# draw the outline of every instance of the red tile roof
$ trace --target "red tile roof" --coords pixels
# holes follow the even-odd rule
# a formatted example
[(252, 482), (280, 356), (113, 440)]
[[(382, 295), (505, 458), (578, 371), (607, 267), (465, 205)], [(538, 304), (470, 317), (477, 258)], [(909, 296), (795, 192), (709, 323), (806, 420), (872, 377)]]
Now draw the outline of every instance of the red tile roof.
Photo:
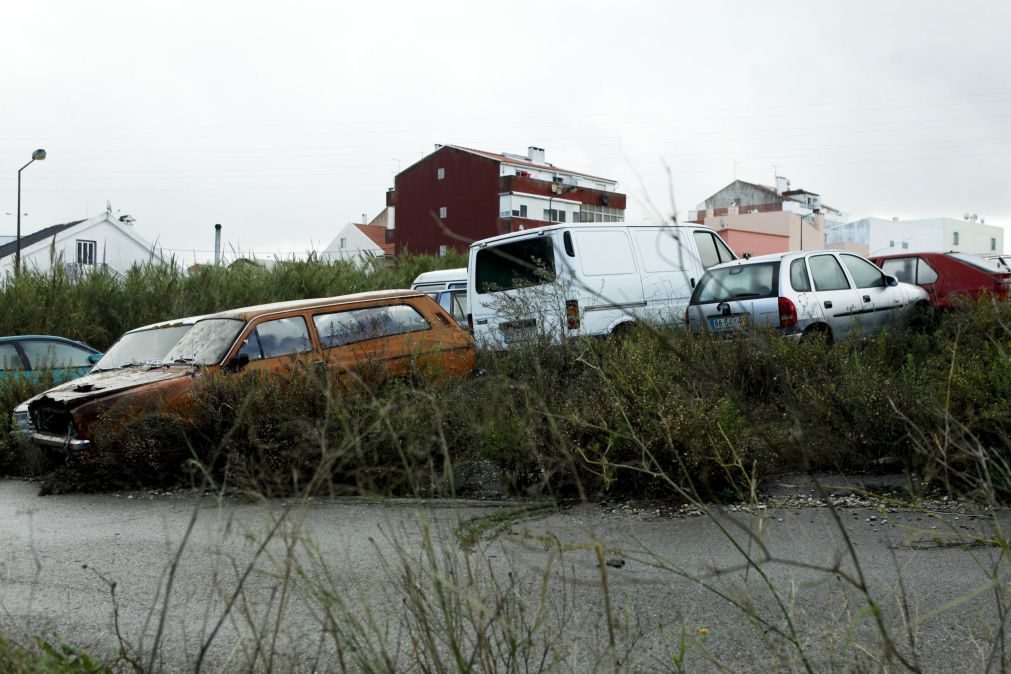
[(386, 243), (386, 228), (378, 225), (356, 224), (354, 225), (374, 243), (382, 249), (384, 254), (388, 256), (392, 256), (396, 255), (395, 246), (394, 242)]

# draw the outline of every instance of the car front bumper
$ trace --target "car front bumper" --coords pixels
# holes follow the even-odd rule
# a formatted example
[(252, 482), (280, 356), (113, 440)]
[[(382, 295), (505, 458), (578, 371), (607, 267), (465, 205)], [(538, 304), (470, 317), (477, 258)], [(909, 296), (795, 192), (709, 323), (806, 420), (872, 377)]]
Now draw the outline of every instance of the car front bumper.
[(77, 452), (87, 450), (91, 447), (91, 440), (70, 438), (66, 436), (52, 434), (35, 431), (31, 433), (30, 437), (31, 441), (37, 445), (73, 451)]

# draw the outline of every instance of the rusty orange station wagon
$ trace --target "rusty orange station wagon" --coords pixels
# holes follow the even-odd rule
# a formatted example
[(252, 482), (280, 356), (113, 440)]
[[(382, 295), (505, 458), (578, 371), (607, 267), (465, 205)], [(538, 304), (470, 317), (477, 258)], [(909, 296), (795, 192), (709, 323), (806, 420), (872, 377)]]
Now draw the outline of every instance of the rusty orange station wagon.
[(46, 391), (29, 401), (29, 414), (33, 427), (30, 439), (37, 445), (78, 453), (92, 447), (94, 426), (98, 420), (124, 421), (170, 408), (185, 416), (187, 395), (204, 372), (245, 370), (287, 373), (297, 362), (314, 363), (345, 375), (366, 364), (378, 381), (420, 373), (440, 379), (459, 377), (471, 373), (477, 358), (472, 336), (427, 295), (411, 290), (392, 290), (328, 298), (277, 303), (225, 311), (200, 318), (159, 363), (96, 372)]

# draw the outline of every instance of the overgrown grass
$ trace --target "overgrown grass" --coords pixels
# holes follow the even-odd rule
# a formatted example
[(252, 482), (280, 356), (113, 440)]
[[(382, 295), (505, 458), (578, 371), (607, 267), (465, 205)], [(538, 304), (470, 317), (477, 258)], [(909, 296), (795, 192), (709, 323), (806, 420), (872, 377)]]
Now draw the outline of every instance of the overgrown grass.
[(193, 395), (192, 419), (145, 418), (105, 431), (100, 450), (55, 488), (102, 489), (183, 482), (197, 465), (231, 488), (270, 495), (293, 493), (307, 488), (330, 493), (456, 494), (465, 491), (466, 474), (475, 464), (490, 466), (507, 493), (583, 498), (593, 494), (665, 495), (671, 492), (662, 475), (709, 498), (741, 499), (752, 492), (754, 481), (777, 471), (904, 469), (925, 476), (931, 484), (958, 494), (980, 489), (1004, 499), (1011, 495), (1011, 479), (1006, 450), (1011, 427), (1010, 390), (1011, 308), (985, 301), (946, 316), (931, 334), (896, 329), (871, 339), (836, 343), (786, 341), (769, 332), (731, 341), (676, 332), (639, 331), (617, 340), (573, 340), (556, 349), (537, 344), (507, 352), (482, 354), (477, 376), (454, 382), (385, 386), (381, 390), (336, 381), (334, 374), (295, 368), (290, 378), (225, 375), (205, 377)]
[(331, 296), (389, 288), (407, 288), (419, 273), (436, 269), (466, 266), (466, 256), (454, 252), (444, 257), (401, 255), (391, 267), (379, 260), (362, 270), (347, 262), (281, 261), (271, 268), (243, 264), (229, 267), (204, 266), (189, 274), (176, 264), (134, 266), (122, 278), (102, 269), (77, 279), (70, 278), (62, 266), (56, 265), (51, 272), (27, 271), (19, 276), (8, 276), (0, 286), (0, 335), (53, 334), (83, 341), (99, 349), (106, 349), (125, 331), (150, 323), (262, 303)]

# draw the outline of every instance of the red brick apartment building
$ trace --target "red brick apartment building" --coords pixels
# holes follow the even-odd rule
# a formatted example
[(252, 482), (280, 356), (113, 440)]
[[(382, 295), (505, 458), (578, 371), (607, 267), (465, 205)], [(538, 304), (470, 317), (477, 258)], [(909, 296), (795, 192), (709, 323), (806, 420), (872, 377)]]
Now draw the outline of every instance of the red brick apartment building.
[(450, 145), (438, 145), (433, 152), (396, 175), (394, 186), (387, 193), (387, 240), (395, 243), (397, 252), (408, 250), (414, 253), (440, 255), (451, 249), (466, 251), (472, 241), (508, 232), (562, 222), (620, 222), (624, 220), (627, 196), (616, 192), (617, 181), (559, 168), (545, 161), (543, 148), (529, 147), (527, 155), (488, 152)]

